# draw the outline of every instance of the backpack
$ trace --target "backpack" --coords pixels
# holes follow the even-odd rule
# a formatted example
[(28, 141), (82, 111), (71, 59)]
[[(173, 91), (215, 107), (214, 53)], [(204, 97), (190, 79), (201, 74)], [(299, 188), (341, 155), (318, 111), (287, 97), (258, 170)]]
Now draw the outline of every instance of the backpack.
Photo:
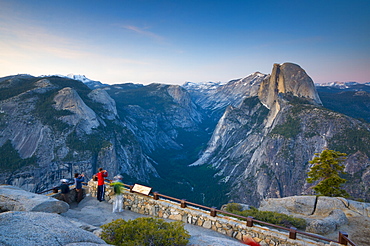
[(118, 183), (115, 183), (113, 186), (114, 193), (117, 194), (121, 194), (122, 193), (121, 190), (122, 185)]

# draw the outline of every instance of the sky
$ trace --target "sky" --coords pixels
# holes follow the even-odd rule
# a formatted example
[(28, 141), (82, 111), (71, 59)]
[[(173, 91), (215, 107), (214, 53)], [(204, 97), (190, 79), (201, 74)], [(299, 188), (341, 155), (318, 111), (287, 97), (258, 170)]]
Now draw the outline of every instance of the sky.
[(66, 75), (71, 73), (84, 75), (88, 78), (110, 84), (130, 82), (146, 84), (152, 83), (181, 84), (188, 81), (195, 82), (219, 81), (224, 82), (234, 79), (241, 78), (258, 71), (262, 73), (270, 74), (274, 63), (292, 62), (301, 66), (316, 83), (343, 81), (370, 82), (370, 0), (273, 0), (108, 0), (0, 0), (0, 77), (18, 74), (30, 74), (34, 76), (59, 74)]

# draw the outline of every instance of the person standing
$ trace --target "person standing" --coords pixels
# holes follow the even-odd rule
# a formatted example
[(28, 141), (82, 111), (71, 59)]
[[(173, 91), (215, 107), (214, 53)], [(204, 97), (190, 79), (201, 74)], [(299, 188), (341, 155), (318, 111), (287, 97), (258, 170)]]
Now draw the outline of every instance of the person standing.
[(75, 184), (76, 196), (76, 200), (78, 204), (82, 199), (83, 195), (82, 182), (84, 182), (84, 174), (75, 173), (74, 176)]
[(69, 204), (70, 203), (69, 194), (70, 190), (69, 188), (68, 181), (67, 179), (63, 179), (61, 180), (62, 184), (60, 185), (61, 193), (61, 197), (63, 201)]
[(114, 177), (114, 181), (109, 185), (113, 186), (114, 193), (113, 208), (113, 213), (118, 212), (122, 212), (123, 208), (123, 198), (121, 189), (123, 186), (123, 180), (122, 182), (123, 177), (120, 175), (118, 175)]
[(108, 172), (102, 168), (101, 167), (97, 170), (100, 171), (96, 174), (98, 181), (97, 197), (97, 201), (98, 200), (101, 202), (105, 200), (104, 195), (105, 197), (105, 189), (104, 178), (108, 176)]

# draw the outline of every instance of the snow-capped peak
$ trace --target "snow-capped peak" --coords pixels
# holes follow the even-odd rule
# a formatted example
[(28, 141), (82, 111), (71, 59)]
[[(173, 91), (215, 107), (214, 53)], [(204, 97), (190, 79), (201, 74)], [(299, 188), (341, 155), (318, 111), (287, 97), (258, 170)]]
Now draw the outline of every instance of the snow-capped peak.
[(58, 77), (71, 79), (79, 81), (83, 83), (89, 87), (90, 89), (94, 89), (104, 87), (109, 85), (105, 84), (104, 84), (99, 81), (96, 81), (89, 79), (84, 75), (80, 75), (68, 74), (67, 76), (63, 75), (56, 74), (58, 75), (43, 75), (39, 77), (43, 77), (56, 76)]
[(88, 79), (85, 75), (81, 75), (67, 74), (69, 75), (65, 76), (66, 77), (76, 80), (83, 82), (83, 83), (92, 82), (93, 80)]

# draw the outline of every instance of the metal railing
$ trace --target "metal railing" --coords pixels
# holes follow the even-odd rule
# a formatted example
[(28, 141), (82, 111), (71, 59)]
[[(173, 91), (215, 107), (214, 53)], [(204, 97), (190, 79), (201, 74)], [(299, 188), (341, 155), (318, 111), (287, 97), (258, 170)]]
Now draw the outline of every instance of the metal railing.
[[(179, 202), (181, 208), (185, 208), (189, 205), (207, 210), (210, 212), (210, 216), (215, 217), (217, 216), (217, 212), (231, 217), (235, 217), (246, 221), (246, 227), (253, 227), (255, 222), (256, 223), (286, 231), (289, 233), (289, 239), (296, 239), (298, 234), (304, 235), (304, 236), (317, 239), (328, 242), (332, 242), (339, 243), (345, 245), (349, 244), (353, 246), (357, 246), (352, 240), (348, 238), (348, 234), (344, 232), (339, 231), (339, 240), (337, 241), (317, 235), (298, 230), (294, 227), (289, 228), (277, 225), (262, 221), (256, 219), (251, 216), (246, 217), (239, 215), (220, 210), (215, 207), (209, 207), (191, 202), (190, 202), (185, 199), (180, 199), (165, 195), (160, 193), (156, 192), (151, 192), (151, 196), (152, 196), (154, 200), (159, 200), (160, 197), (174, 201)], [(131, 193), (138, 193), (132, 190), (133, 185), (128, 185), (124, 184), (125, 187), (129, 188)]]
[[(58, 186), (56, 186), (50, 189), (45, 190), (40, 192), (35, 193), (38, 194), (43, 194), (49, 192), (53, 191), (51, 192), (54, 193), (58, 193), (60, 189), (60, 185)], [(75, 184), (75, 182), (71, 182), (66, 184), (68, 184), (68, 186), (71, 186)], [(87, 183), (86, 182), (82, 182), (82, 183), (86, 188)]]
[[(210, 216), (217, 217), (217, 213), (240, 219), (246, 221), (246, 227), (253, 227), (255, 222), (256, 223), (282, 230), (287, 231), (290, 239), (296, 239), (298, 234), (304, 235), (304, 236), (328, 242), (333, 242), (345, 245), (349, 244), (353, 246), (357, 246), (352, 240), (348, 238), (348, 234), (344, 232), (339, 231), (339, 237), (338, 241), (337, 241), (317, 235), (298, 230), (294, 227), (289, 228), (277, 225), (262, 221), (256, 219), (251, 216), (246, 217), (228, 212), (226, 211), (220, 210), (215, 207), (209, 207), (199, 204), (187, 201), (186, 199), (180, 199), (158, 193), (156, 190), (155, 192), (151, 192), (149, 196), (155, 200), (159, 200), (161, 198), (170, 199), (168, 200), (179, 202), (181, 208), (185, 208), (189, 205), (206, 210), (210, 212)], [(59, 185), (50, 189), (37, 193), (38, 194), (43, 194), (47, 192), (53, 191), (53, 193), (58, 193)], [(143, 195), (143, 194), (136, 192), (132, 190), (134, 186), (133, 185), (123, 184), (124, 187), (128, 188), (131, 193), (137, 193)], [(75, 183), (73, 182), (67, 184), (72, 185)], [(105, 181), (111, 181), (110, 179)]]

